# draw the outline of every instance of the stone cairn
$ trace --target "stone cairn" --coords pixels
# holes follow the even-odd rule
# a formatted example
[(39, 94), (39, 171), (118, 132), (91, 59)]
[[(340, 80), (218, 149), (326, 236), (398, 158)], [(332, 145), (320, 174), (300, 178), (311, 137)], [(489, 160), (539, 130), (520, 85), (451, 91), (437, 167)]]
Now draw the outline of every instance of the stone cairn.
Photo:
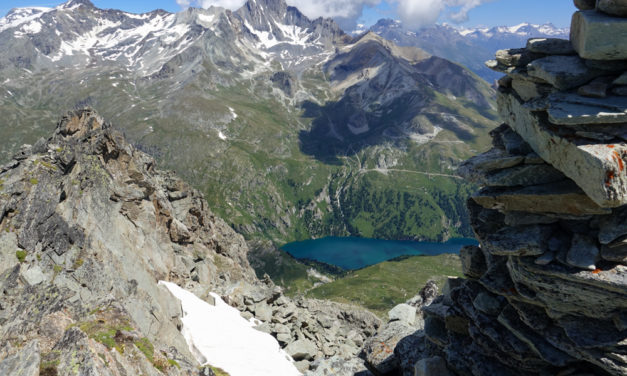
[(495, 60), (486, 63), (491, 68), (506, 75), (498, 81), (498, 110), (505, 123), (491, 132), (494, 148), (465, 162), (460, 168), (460, 175), (483, 186), (468, 202), (472, 225), (481, 247), (466, 247), (460, 252), (466, 279), (425, 309), (426, 356), (416, 366), (414, 375), (627, 375), (627, 1), (620, 0), (574, 1), (579, 10), (573, 15), (570, 39), (530, 39), (525, 48), (498, 51)]

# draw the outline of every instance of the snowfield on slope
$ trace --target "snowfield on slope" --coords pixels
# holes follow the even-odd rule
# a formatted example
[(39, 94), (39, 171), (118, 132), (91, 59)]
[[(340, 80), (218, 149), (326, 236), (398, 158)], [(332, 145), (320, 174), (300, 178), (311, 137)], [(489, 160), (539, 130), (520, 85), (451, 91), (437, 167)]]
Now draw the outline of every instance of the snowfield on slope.
[(241, 317), (238, 310), (226, 304), (218, 295), (211, 293), (215, 300), (215, 306), (210, 305), (193, 294), (170, 282), (160, 281), (181, 303), (183, 314), (181, 320), (183, 324), (182, 333), (187, 342), (190, 349), (200, 363), (210, 365), (221, 368), (232, 376), (292, 376), (301, 375), (293, 363), (291, 358), (281, 349), (275, 338), (268, 334), (254, 329), (255, 324)]

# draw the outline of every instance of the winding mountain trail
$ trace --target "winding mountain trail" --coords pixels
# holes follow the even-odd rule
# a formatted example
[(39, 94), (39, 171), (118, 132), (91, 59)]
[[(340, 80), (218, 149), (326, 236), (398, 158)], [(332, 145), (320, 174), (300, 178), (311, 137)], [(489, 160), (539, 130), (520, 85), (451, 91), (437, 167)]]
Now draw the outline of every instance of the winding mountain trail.
[(389, 172), (399, 172), (412, 173), (424, 175), (431, 177), (433, 176), (448, 177), (456, 179), (464, 179), (457, 175), (437, 173), (431, 173), (427, 172), (417, 171), (402, 169), (390, 169), (376, 168), (374, 169), (360, 169), (360, 174), (371, 172), (378, 172), (383, 174), (387, 174)]

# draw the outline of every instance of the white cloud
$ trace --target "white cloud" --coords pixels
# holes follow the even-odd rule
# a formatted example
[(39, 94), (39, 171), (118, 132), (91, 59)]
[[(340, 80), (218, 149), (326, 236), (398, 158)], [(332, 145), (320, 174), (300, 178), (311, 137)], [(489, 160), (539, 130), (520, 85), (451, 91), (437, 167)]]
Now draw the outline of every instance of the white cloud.
[(397, 12), (405, 27), (412, 29), (435, 23), (446, 7), (445, 1), (441, 0), (397, 0), (398, 4)]
[(310, 18), (325, 17), (337, 17), (350, 19), (351, 18), (355, 19), (361, 16), (364, 6), (374, 6), (380, 3), (382, 0), (298, 0), (287, 0), (288, 4), (296, 7), (302, 12)]
[(398, 14), (403, 23), (407, 28), (414, 29), (433, 24), (443, 15), (445, 19), (449, 20), (456, 23), (460, 23), (468, 20), (468, 12), (478, 6), (491, 0), (391, 0), (397, 3), (398, 7)]
[(309, 18), (314, 19), (320, 17), (330, 17), (335, 19), (344, 30), (351, 30), (356, 26), (356, 21), (362, 14), (364, 6), (377, 6), (382, 0), (287, 0), (288, 4), (297, 8)]
[[(451, 21), (459, 23), (467, 20), (469, 11), (481, 4), (493, 0), (387, 0), (391, 4), (397, 6), (397, 13), (405, 26), (411, 29), (415, 29), (435, 23), (442, 16)], [(308, 17), (312, 19), (319, 17), (331, 17), (335, 19), (346, 29), (350, 29), (361, 15), (365, 6), (376, 6), (384, 0), (287, 0), (288, 4), (296, 7)], [(213, 5), (235, 10), (242, 6), (246, 0), (176, 0), (181, 7), (196, 6), (207, 8)]]

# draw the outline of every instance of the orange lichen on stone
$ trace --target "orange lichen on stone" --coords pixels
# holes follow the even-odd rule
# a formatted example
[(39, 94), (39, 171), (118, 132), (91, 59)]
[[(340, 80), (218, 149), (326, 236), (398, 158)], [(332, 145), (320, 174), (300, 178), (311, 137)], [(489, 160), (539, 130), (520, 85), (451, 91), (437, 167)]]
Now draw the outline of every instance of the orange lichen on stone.
[(382, 344), (383, 352), (388, 354), (393, 353), (393, 350), (389, 348), (389, 346), (384, 342), (380, 342), (381, 346)]
[(594, 274), (597, 274), (601, 272), (601, 269), (597, 268), (591, 272)]
[(624, 164), (622, 159), (620, 155), (617, 151), (614, 151), (613, 153), (616, 160), (619, 166), (619, 170), (621, 173), (624, 169)]
[(610, 144), (611, 145), (607, 145), (608, 148), (614, 148), (614, 145)]
[(614, 179), (615, 176), (614, 171), (609, 170), (611, 171), (606, 171), (606, 174), (605, 185), (609, 187), (611, 184), (611, 180)]

